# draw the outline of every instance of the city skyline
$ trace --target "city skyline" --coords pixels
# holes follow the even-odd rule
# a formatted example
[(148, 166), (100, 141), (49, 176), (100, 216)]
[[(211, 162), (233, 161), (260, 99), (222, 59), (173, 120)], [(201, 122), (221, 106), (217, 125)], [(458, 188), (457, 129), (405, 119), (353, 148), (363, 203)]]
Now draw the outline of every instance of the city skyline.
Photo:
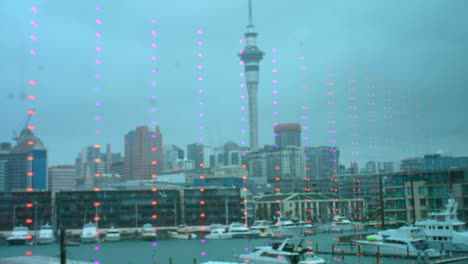
[[(12, 27), (6, 29), (0, 46), (6, 55), (0, 66), (4, 76), (0, 93), (0, 104), (8, 115), (3, 115), (0, 142), (12, 142), (13, 130), (20, 133), (30, 107), (38, 111), (31, 121), (36, 127), (35, 134), (43, 141), (49, 152), (49, 166), (72, 163), (77, 153), (83, 146), (112, 143), (115, 152), (123, 153), (124, 135), (139, 125), (150, 125), (152, 119), (157, 120), (166, 143), (184, 147), (198, 141), (199, 125), (206, 125), (204, 145), (219, 146), (230, 140), (248, 142), (248, 133), (241, 133), (248, 125), (240, 120), (245, 114), (241, 108), (247, 101), (240, 96), (247, 94), (241, 67), (235, 54), (244, 48), (243, 37), (247, 12), (247, 1), (225, 1), (222, 5), (214, 1), (175, 1), (175, 3), (143, 3), (137, 7), (126, 3), (104, 6), (102, 12), (102, 49), (103, 93), (96, 95), (94, 35), (97, 31), (95, 5), (91, 3), (76, 3), (75, 8), (84, 12), (63, 18), (67, 3), (41, 3), (37, 17), (38, 27), (32, 31), (29, 24), (32, 17), (27, 3), (8, 3), (0, 13)], [(395, 160), (439, 152), (445, 155), (467, 156), (464, 131), (468, 120), (462, 113), (468, 108), (463, 100), (468, 91), (462, 87), (466, 80), (463, 64), (468, 58), (465, 54), (467, 22), (462, 19), (466, 6), (457, 2), (415, 1), (410, 4), (400, 1), (377, 4), (371, 1), (357, 5), (335, 1), (320, 3), (301, 1), (291, 4), (284, 0), (273, 5), (267, 1), (253, 1), (256, 31), (262, 34), (258, 44), (266, 53), (260, 70), (259, 109), (259, 146), (274, 143), (273, 123), (299, 123), (309, 128), (301, 133), (309, 139), (301, 141), (304, 146), (328, 146), (331, 136), (336, 137), (335, 147), (340, 148), (342, 165), (357, 158), (360, 162)], [(151, 19), (157, 19), (157, 45), (158, 88), (153, 90), (158, 99), (152, 100), (150, 91)], [(197, 50), (203, 51), (205, 118), (200, 122), (197, 77)], [(332, 73), (336, 97), (336, 134), (328, 132), (330, 119), (327, 92), (327, 73)], [(350, 107), (358, 107), (358, 146), (354, 145), (350, 134)], [(37, 100), (33, 105), (23, 98), (28, 95), (27, 81), (30, 76), (37, 76)], [(28, 39), (33, 32), (39, 37), (37, 61), (27, 56), (31, 45)], [(96, 111), (102, 115), (102, 134), (96, 137)], [(351, 80), (355, 80), (357, 103), (350, 102)], [(192, 23), (178, 21), (168, 10), (173, 10)], [(203, 30), (203, 46), (197, 46), (199, 29)], [(378, 144), (374, 150), (369, 148), (370, 137)], [(369, 96), (371, 85), (375, 85), (375, 99)], [(98, 110), (95, 105), (97, 100), (102, 101), (102, 108)], [(376, 111), (375, 122), (371, 122), (371, 111)], [(187, 8), (176, 8), (182, 2)], [(286, 13), (290, 19), (280, 19)], [(272, 95), (276, 86), (278, 95)]]

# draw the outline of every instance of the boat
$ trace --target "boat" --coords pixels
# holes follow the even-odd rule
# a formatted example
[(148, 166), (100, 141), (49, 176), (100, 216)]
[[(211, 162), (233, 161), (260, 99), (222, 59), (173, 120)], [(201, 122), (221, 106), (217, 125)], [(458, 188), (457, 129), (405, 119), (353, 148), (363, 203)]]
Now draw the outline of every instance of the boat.
[(232, 234), (231, 233), (227, 233), (225, 227), (220, 224), (213, 224), (211, 225), (210, 226), (210, 233), (205, 235), (205, 238), (208, 239), (230, 239), (232, 238)]
[(250, 229), (246, 226), (238, 222), (234, 222), (230, 224), (228, 228), (228, 233), (231, 234), (233, 238), (247, 238), (245, 237), (252, 238), (257, 237), (260, 235), (260, 231), (256, 230), (252, 230)]
[(121, 239), (120, 231), (112, 226), (111, 228), (106, 231), (105, 241), (114, 242), (120, 241)]
[(196, 239), (197, 237), (197, 235), (191, 231), (193, 230), (184, 225), (179, 225), (177, 231), (168, 231), (168, 234), (169, 238), (180, 239)]
[(430, 258), (440, 257), (441, 256), (440, 252), (436, 251), (428, 245), (426, 236), (421, 228), (412, 226), (404, 226), (397, 229), (390, 229), (378, 232), (375, 234), (366, 236), (366, 240), (353, 240), (360, 247), (360, 251), (364, 254), (370, 255), (374, 255), (378, 254), (382, 256), (397, 256), (416, 257), (419, 255), (426, 255)]
[(158, 237), (157, 233), (156, 228), (154, 228), (151, 224), (147, 223), (145, 224), (144, 224), (142, 228), (141, 239), (144, 240), (149, 240), (153, 241), (157, 239)]
[(268, 246), (263, 246), (255, 247), (253, 251), (245, 254), (241, 254), (238, 256), (239, 260), (244, 263), (267, 264), (324, 264), (326, 263), (324, 259), (314, 255), (312, 249), (303, 245), (304, 239), (291, 238), (287, 238), (281, 242), (273, 243)]
[(269, 222), (266, 220), (255, 220), (250, 227), (251, 230), (257, 230), (261, 233), (258, 235), (261, 237), (273, 237), (274, 235), (273, 231), (271, 230)]
[(82, 243), (94, 243), (98, 242), (99, 238), (99, 234), (97, 228), (97, 224), (95, 223), (90, 222), (87, 224), (85, 224), (82, 230), (81, 236), (80, 238)]
[(283, 216), (279, 216), (276, 223), (272, 228), (272, 232), (278, 237), (288, 237), (299, 236), (303, 235), (313, 228), (314, 228), (311, 224), (303, 222), (295, 222), (288, 218)]
[(44, 224), (46, 225), (42, 225), (39, 231), (38, 238), (37, 236), (36, 243), (38, 244), (42, 244), (40, 245), (46, 244), (50, 244), (56, 241), (56, 236), (55, 238), (54, 230), (52, 226), (48, 224)]
[(445, 210), (438, 212), (433, 212), (428, 214), (428, 220), (416, 221), (415, 226), (421, 227), (426, 235), (430, 246), (441, 250), (458, 251), (468, 251), (468, 231), (466, 230), (465, 223), (459, 220), (457, 216), (458, 203), (453, 198), (449, 198), (445, 206)]
[(361, 223), (353, 222), (345, 217), (339, 215), (335, 215), (329, 223), (326, 223), (321, 225), (317, 228), (319, 231), (326, 232), (336, 232), (353, 231), (360, 230), (364, 229), (364, 225)]
[(24, 226), (17, 226), (12, 230), (11, 235), (6, 238), (6, 243), (9, 245), (23, 245), (31, 243), (32, 239), (32, 236), (28, 227)]

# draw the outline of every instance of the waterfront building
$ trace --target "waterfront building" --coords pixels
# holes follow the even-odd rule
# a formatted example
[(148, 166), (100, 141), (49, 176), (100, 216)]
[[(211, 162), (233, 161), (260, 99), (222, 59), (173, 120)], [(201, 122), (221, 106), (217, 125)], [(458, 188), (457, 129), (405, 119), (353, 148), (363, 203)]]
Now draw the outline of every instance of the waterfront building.
[(454, 168), (467, 168), (468, 166), (468, 157), (461, 157), (443, 156), (440, 154), (427, 154), (429, 155), (424, 155), (423, 164), (424, 162), (424, 169), (427, 170), (440, 170)]
[[(54, 220), (52, 216), (53, 209), (52, 208), (52, 193), (49, 191), (38, 191), (28, 192), (24, 191), (12, 192), (0, 192), (0, 230), (11, 231), (14, 226), (22, 225), (27, 227), (31, 230), (44, 224), (48, 223), (53, 224)], [(33, 222), (37, 219), (37, 223)]]
[(394, 171), (394, 167), (393, 162), (389, 161), (390, 162), (380, 162), (378, 163), (379, 171), (377, 172), (384, 173), (393, 173)]
[(253, 200), (255, 211), (255, 219), (273, 220), (282, 215), (292, 219), (301, 220), (311, 222), (327, 222), (335, 215), (341, 215), (355, 218), (353, 219), (362, 218), (366, 213), (365, 209), (356, 211), (355, 208), (366, 208), (365, 200), (361, 199), (348, 199), (340, 197), (334, 194), (314, 193), (278, 193), (253, 196)]
[(365, 172), (368, 173), (377, 173), (377, 163), (374, 161), (370, 161), (365, 164)]
[(141, 126), (130, 132), (125, 136), (125, 150), (124, 171), (123, 180), (137, 180), (150, 179), (154, 176), (163, 172), (164, 168), (163, 149), (163, 136), (158, 126), (153, 131), (147, 126)]
[(284, 148), (282, 147), (292, 146), (301, 147), (301, 125), (298, 123), (282, 123), (284, 124), (279, 124), (275, 126), (274, 127), (275, 143), (275, 147)]
[(332, 177), (338, 173), (339, 162), (340, 152), (338, 148), (329, 146), (322, 146), (318, 147), (305, 147), (305, 157), (307, 170), (306, 171), (306, 176), (311, 179), (327, 179)]
[(72, 165), (60, 165), (58, 166), (49, 167), (49, 190), (53, 191), (53, 192), (65, 190), (70, 190), (76, 188), (77, 180), (76, 167)]
[(241, 163), (241, 161), (240, 160), (238, 164), (236, 160), (235, 159), (237, 154), (233, 154), (236, 156), (232, 158), (230, 153), (237, 153), (241, 151), (240, 147), (236, 142), (232, 141), (227, 141), (223, 146), (223, 158), (224, 164), (225, 166), (232, 165), (240, 165)]

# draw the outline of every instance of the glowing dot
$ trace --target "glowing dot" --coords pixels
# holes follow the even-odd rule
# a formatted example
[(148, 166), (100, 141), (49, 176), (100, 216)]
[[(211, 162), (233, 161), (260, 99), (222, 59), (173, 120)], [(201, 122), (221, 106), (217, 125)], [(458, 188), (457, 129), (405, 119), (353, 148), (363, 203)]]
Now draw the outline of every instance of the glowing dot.
[(272, 48), (272, 52), (276, 52), (277, 50), (277, 48)]
[(198, 77), (199, 82), (200, 81), (203, 81), (203, 77)]
[(31, 250), (27, 250), (25, 253), (26, 256), (28, 256), (32, 255), (32, 251)]
[(244, 54), (244, 50), (240, 50), (239, 52), (240, 54)]
[(30, 50), (30, 54), (34, 56), (35, 55), (38, 53), (34, 50)]
[(101, 38), (102, 37), (101, 33), (98, 32), (94, 35), (98, 38)]
[(97, 120), (101, 120), (101, 116), (96, 116), (95, 119)]
[(151, 72), (153, 73), (157, 73), (157, 70), (156, 69), (152, 69)]
[(152, 82), (151, 85), (153, 86), (157, 86), (157, 82)]
[(202, 41), (198, 41), (197, 43), (200, 47), (201, 45), (202, 47), (203, 43)]
[(28, 129), (31, 130), (35, 130), (35, 126), (33, 125), (28, 125)]
[(279, 92), (277, 90), (273, 90), (273, 94), (277, 94)]
[(95, 10), (99, 12), (100, 11), (102, 10), (101, 7), (97, 6), (96, 6)]
[(36, 81), (34, 80), (30, 80), (28, 81), (29, 85), (36, 85)]
[(34, 101), (32, 100), (36, 100), (36, 96), (34, 95), (30, 95), (29, 94), (28, 99)]
[(152, 56), (151, 59), (151, 60), (155, 61), (153, 60), (157, 60), (157, 57), (156, 56)]
[(276, 73), (277, 71), (276, 67), (275, 69), (272, 70), (272, 72)]
[(244, 99), (246, 97), (243, 95), (241, 95), (241, 99)]
[(154, 247), (158, 245), (158, 243), (157, 242), (153, 242), (152, 245)]
[(239, 42), (241, 44), (245, 41), (242, 39), (240, 39)]
[(95, 250), (99, 250), (101, 248), (99, 246), (95, 246)]
[(198, 29), (197, 32), (199, 34), (203, 34), (203, 30), (202, 29)]
[(198, 53), (198, 55), (197, 56), (201, 58), (202, 56), (203, 58), (203, 54), (202, 53)]
[(154, 24), (157, 23), (156, 19), (152, 19), (151, 22), (152, 23)]
[(99, 60), (96, 60), (95, 63), (97, 64), (101, 64), (103, 63)]
[(151, 33), (154, 37), (155, 36), (157, 35), (157, 32), (154, 30), (152, 30)]
[(31, 110), (28, 110), (28, 114), (31, 115), (37, 114), (35, 113), (37, 112), (33, 109), (29, 109)]
[(278, 103), (278, 101), (273, 101), (273, 104), (277, 105)]
[(277, 62), (277, 60), (278, 59), (274, 58), (273, 57), (272, 62)]
[(96, 260), (95, 262), (94, 260), (94, 264), (100, 264), (100, 262)]
[(100, 52), (102, 49), (100, 46), (96, 46), (95, 50), (96, 48), (96, 51)]
[(101, 74), (97, 74), (96, 73), (95, 78), (102, 78), (102, 75)]
[(33, 6), (32, 5), (31, 10), (35, 13), (39, 12), (38, 11), (37, 7)]
[(200, 118), (203, 118), (204, 116), (203, 112), (202, 114), (201, 112), (199, 115)]
[(97, 24), (101, 25), (102, 23), (103, 22), (99, 19), (96, 19), (96, 24)]
[(242, 73), (241, 71), (240, 76), (244, 76), (245, 75), (243, 71)]
[(32, 26), (37, 27), (38, 25), (36, 21), (32, 20), (31, 23)]
[(96, 87), (95, 91), (98, 93), (102, 91), (102, 88), (98, 87)]
[(276, 84), (278, 82), (275, 78), (272, 82)]
[(241, 106), (241, 110), (245, 110), (245, 107), (243, 106)]
[(197, 65), (198, 69), (203, 69), (203, 65), (198, 65), (198, 67)]
[(157, 44), (155, 43), (153, 43), (151, 44), (152, 48), (157, 48)]
[(241, 65), (244, 65), (244, 62), (242, 61), (241, 60), (239, 64)]
[(241, 85), (240, 83), (240, 87), (243, 87), (241, 88), (245, 87), (245, 85), (243, 82)]
[(276, 111), (275, 110), (274, 115), (278, 115), (278, 112)]
[(30, 38), (32, 41), (37, 41), (38, 40), (36, 36), (35, 35), (31, 35)]
[(204, 252), (203, 250), (201, 253), (202, 256), (205, 256), (206, 254), (205, 250)]
[[(199, 93), (203, 93), (204, 90), (203, 89), (199, 89)], [(200, 103), (201, 103), (201, 102), (200, 101)]]

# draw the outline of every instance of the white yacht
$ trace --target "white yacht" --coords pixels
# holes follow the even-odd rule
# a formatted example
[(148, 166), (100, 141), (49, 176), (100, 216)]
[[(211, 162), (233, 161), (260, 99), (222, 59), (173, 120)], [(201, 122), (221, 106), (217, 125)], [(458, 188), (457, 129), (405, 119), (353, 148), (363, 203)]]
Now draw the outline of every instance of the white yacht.
[(32, 240), (32, 236), (28, 227), (24, 226), (17, 226), (12, 230), (11, 235), (6, 238), (6, 241), (8, 245), (22, 245), (30, 243)]
[(311, 224), (303, 222), (295, 222), (286, 217), (282, 216), (279, 216), (276, 223), (272, 228), (272, 231), (276, 237), (285, 237), (300, 236), (305, 234), (308, 230), (312, 230), (313, 226)]
[(197, 237), (197, 236), (194, 232), (193, 234), (193, 230), (189, 228), (184, 225), (180, 225), (177, 230), (178, 231), (168, 231), (168, 234), (169, 238), (182, 239), (196, 239)]
[(360, 250), (363, 254), (374, 255), (378, 254), (388, 256), (399, 256), (416, 257), (419, 255), (417, 254), (426, 255), (431, 258), (440, 257), (440, 253), (429, 247), (426, 237), (421, 228), (405, 226), (398, 229), (390, 229), (381, 231), (374, 235), (368, 235), (365, 240), (357, 240), (353, 241), (360, 247)]
[(147, 223), (145, 224), (144, 224), (142, 228), (141, 239), (144, 240), (149, 240), (153, 241), (157, 239), (158, 237), (156, 230), (151, 224)]
[(255, 247), (253, 251), (248, 253), (239, 255), (239, 260), (244, 263), (267, 264), (325, 264), (325, 259), (315, 256), (310, 248), (304, 247), (302, 245), (303, 239), (294, 239), (290, 238), (285, 240), (281, 243), (274, 243), (270, 246), (263, 246)]
[(205, 238), (208, 239), (230, 239), (232, 238), (232, 234), (226, 232), (224, 226), (220, 224), (214, 224), (210, 225), (210, 233), (205, 235)]
[(352, 231), (364, 229), (362, 228), (365, 226), (360, 223), (355, 223), (343, 216), (337, 215), (335, 215), (329, 223), (321, 224), (323, 225), (319, 226), (318, 230), (325, 232), (337, 232)]
[(468, 251), (468, 232), (465, 227), (465, 223), (457, 219), (457, 215), (458, 203), (452, 198), (447, 201), (444, 211), (429, 213), (427, 220), (420, 221), (415, 223), (415, 226), (421, 227), (427, 236), (429, 244), (436, 249), (455, 251)]
[(48, 224), (44, 224), (46, 225), (41, 226), (36, 241), (37, 244), (50, 244), (54, 242), (55, 242), (56, 238), (54, 232), (54, 230), (52, 226)]
[(116, 242), (121, 240), (121, 238), (120, 231), (112, 226), (111, 228), (106, 231), (106, 233), (105, 240), (111, 242)]
[(258, 237), (260, 233), (260, 231), (256, 230), (251, 230), (246, 226), (238, 222), (234, 222), (230, 224), (228, 228), (228, 233), (232, 235), (233, 238), (246, 238), (246, 237), (250, 238), (254, 237)]
[(273, 237), (274, 235), (274, 234), (267, 220), (255, 220), (250, 227), (251, 230), (257, 230), (260, 232), (259, 236), (262, 237)]
[(82, 230), (81, 237), (81, 242), (84, 243), (93, 243), (98, 242), (99, 238), (99, 234), (97, 228), (97, 224), (95, 223), (90, 222), (87, 224), (85, 224)]

